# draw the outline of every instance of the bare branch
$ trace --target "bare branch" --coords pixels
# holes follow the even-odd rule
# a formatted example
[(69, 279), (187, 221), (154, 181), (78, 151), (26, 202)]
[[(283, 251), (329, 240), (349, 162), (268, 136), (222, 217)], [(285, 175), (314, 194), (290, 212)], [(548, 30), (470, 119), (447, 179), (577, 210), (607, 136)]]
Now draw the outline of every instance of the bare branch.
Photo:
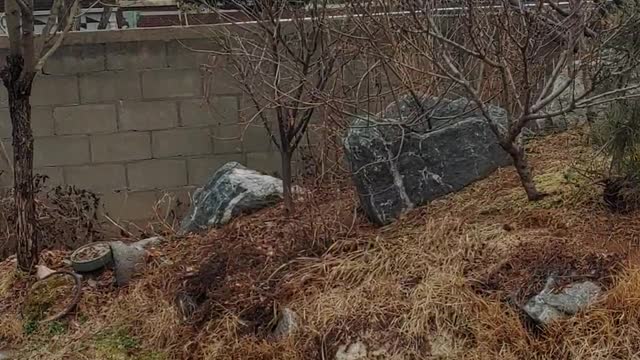
[(48, 50), (42, 49), (43, 52), (40, 56), (35, 66), (35, 71), (36, 73), (42, 70), (48, 58), (59, 48), (63, 41), (65, 36), (70, 30), (73, 25), (73, 21), (72, 20), (76, 13), (78, 8), (79, 0), (74, 0), (70, 8), (65, 25), (65, 27), (61, 33), (56, 35), (57, 37), (55, 41)]

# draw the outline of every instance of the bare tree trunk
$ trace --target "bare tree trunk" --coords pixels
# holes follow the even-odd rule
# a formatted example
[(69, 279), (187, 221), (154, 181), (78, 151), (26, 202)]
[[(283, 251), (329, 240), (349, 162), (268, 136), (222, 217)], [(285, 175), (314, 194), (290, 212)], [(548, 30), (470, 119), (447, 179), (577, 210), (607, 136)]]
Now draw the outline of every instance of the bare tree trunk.
[(33, 182), (33, 137), (30, 123), (31, 115), (31, 108), (28, 94), (10, 93), (9, 102), (13, 130), (14, 158), (14, 180), (15, 184), (14, 195), (17, 217), (16, 222), (18, 267), (24, 271), (31, 272), (34, 268), (38, 261), (38, 234), (36, 221)]
[(31, 126), (31, 113), (30, 96), (32, 85), (33, 74), (21, 77), (20, 75), (24, 66), (24, 59), (20, 56), (11, 56), (7, 56), (7, 67), (1, 72), (2, 79), (8, 91), (9, 108), (12, 125), (12, 135), (14, 154), (14, 194), (16, 222), (17, 246), (16, 250), (17, 254), (18, 266), (22, 271), (33, 272), (38, 261), (38, 250), (39, 236), (35, 211), (33, 175), (33, 136)]
[(539, 192), (536, 187), (531, 170), (531, 168), (523, 148), (515, 144), (510, 144), (504, 148), (512, 158), (521, 182), (527, 194), (528, 200), (533, 201), (540, 200), (546, 196), (546, 194)]
[(291, 160), (291, 155), (288, 150), (281, 150), (282, 173), (283, 187), (283, 193), (285, 209), (286, 214), (289, 215), (293, 214), (294, 210), (294, 205), (292, 193), (292, 183)]

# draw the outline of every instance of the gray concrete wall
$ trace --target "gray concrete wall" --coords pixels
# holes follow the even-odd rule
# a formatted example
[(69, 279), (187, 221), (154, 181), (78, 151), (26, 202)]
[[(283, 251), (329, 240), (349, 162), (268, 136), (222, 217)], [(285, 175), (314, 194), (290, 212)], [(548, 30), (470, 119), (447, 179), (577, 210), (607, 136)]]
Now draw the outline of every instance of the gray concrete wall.
[[(105, 209), (114, 219), (139, 220), (149, 217), (152, 205), (166, 191), (178, 194), (185, 194), (195, 189), (219, 166), (228, 161), (235, 160), (257, 169), (270, 173), (278, 171), (280, 165), (277, 152), (260, 126), (244, 126), (242, 93), (229, 76), (222, 72), (213, 78), (204, 77), (200, 69), (201, 64), (208, 62), (208, 54), (191, 52), (184, 45), (202, 48), (209, 43), (197, 26), (189, 30), (177, 28), (78, 33), (70, 34), (65, 45), (50, 59), (45, 68), (46, 75), (37, 75), (32, 96), (36, 172), (50, 176), (50, 184), (69, 184), (95, 191), (102, 196)], [(3, 146), (0, 185), (7, 187), (11, 185), (11, 131), (6, 92), (3, 86), (0, 95), (0, 136)], [(0, 51), (6, 52), (6, 38), (0, 38)]]

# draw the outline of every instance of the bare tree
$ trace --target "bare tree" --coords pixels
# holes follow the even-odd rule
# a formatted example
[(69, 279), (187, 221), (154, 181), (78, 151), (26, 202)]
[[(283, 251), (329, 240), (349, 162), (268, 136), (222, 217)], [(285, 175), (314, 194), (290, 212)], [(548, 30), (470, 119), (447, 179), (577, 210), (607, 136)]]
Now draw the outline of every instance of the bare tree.
[(249, 122), (262, 124), (280, 153), (284, 191), (284, 201), (287, 212), (291, 214), (294, 209), (292, 193), (292, 161), (295, 151), (303, 140), (310, 123), (321, 107), (330, 101), (327, 90), (335, 73), (343, 64), (340, 39), (332, 30), (329, 18), (328, 0), (312, 0), (305, 8), (287, 0), (260, 1), (258, 6), (248, 7), (238, 0), (237, 4), (254, 23), (228, 19), (236, 25), (227, 32), (217, 35), (222, 49), (219, 53), (224, 56), (235, 78), (241, 86), (255, 110), (255, 114)]
[(0, 75), (8, 93), (9, 108), (12, 125), (12, 136), (14, 152), (14, 194), (15, 200), (18, 267), (24, 271), (32, 272), (38, 260), (38, 248), (40, 236), (35, 215), (33, 172), (33, 136), (31, 126), (31, 113), (30, 96), (35, 75), (42, 70), (47, 60), (62, 43), (64, 35), (71, 29), (78, 6), (78, 0), (69, 1), (61, 0), (54, 1), (51, 12), (42, 34), (36, 37), (34, 31), (34, 0), (6, 0), (5, 5), (6, 20), (10, 47), (4, 68), (0, 71)]
[[(423, 89), (427, 93), (445, 93), (451, 91), (465, 95), (482, 115), (503, 149), (510, 155), (529, 200), (538, 200), (546, 195), (537, 190), (521, 136), (523, 129), (538, 120), (563, 116), (574, 111), (637, 96), (638, 84), (629, 84), (598, 93), (601, 84), (621, 72), (634, 71), (638, 64), (638, 53), (627, 56), (627, 67), (614, 69), (604, 60), (614, 39), (624, 36), (625, 30), (640, 20), (638, 11), (626, 11), (623, 6), (613, 7), (593, 1), (571, 0), (560, 5), (552, 0), (522, 1), (515, 0), (459, 1), (434, 0), (422, 1), (403, 1), (400, 8), (395, 0), (377, 0), (351, 5), (357, 13), (353, 21), (371, 38), (381, 39), (369, 47), (380, 59), (414, 79), (441, 79), (439, 88)], [(506, 110), (507, 122), (502, 124), (489, 109), (489, 104), (498, 104)], [(582, 90), (575, 86), (582, 75), (589, 79)]]

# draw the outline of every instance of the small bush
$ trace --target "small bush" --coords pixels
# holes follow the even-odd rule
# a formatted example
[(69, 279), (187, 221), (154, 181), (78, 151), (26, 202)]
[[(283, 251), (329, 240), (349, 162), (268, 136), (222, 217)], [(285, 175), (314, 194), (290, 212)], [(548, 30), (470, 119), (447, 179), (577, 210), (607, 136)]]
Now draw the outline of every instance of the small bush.
[(617, 212), (625, 212), (637, 208), (640, 202), (640, 101), (632, 100), (624, 100), (612, 104), (603, 120), (594, 124), (592, 128), (593, 141), (608, 158), (608, 169), (604, 169), (604, 179), (601, 183), (604, 187), (603, 200), (610, 209)]
[[(36, 175), (34, 179), (34, 183), (38, 224), (42, 238), (40, 244), (40, 249), (73, 249), (90, 242), (102, 240), (102, 233), (98, 219), (99, 197), (92, 192), (72, 186), (57, 186), (49, 189), (45, 186), (48, 179), (46, 176)], [(12, 189), (0, 194), (0, 228), (4, 231), (0, 232), (0, 261), (15, 252), (15, 220), (14, 199)]]

